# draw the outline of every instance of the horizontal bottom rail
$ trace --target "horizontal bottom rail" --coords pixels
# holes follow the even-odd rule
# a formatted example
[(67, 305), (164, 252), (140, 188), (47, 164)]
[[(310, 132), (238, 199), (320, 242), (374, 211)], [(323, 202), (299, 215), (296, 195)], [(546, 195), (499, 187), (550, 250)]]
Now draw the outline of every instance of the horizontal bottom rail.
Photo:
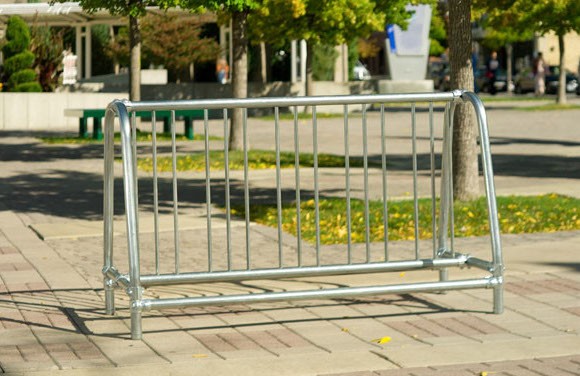
[(436, 269), (461, 266), (466, 264), (468, 257), (457, 253), (455, 258), (429, 259), (398, 261), (365, 264), (335, 265), (308, 267), (301, 267), (268, 269), (224, 271), (214, 272), (172, 274), (150, 275), (141, 275), (140, 282), (143, 287), (158, 285), (215, 282), (227, 282), (248, 280), (294, 278), (316, 276), (324, 276), (369, 273), (404, 271), (427, 269)]
[(283, 292), (219, 296), (163, 299), (145, 299), (135, 302), (134, 308), (140, 308), (144, 311), (176, 308), (194, 306), (221, 305), (231, 305), (245, 303), (259, 303), (283, 301), (343, 298), (361, 296), (423, 292), (429, 292), (464, 289), (492, 288), (501, 285), (501, 278), (492, 277), (490, 278), (437, 282), (433, 282), (365, 287), (348, 287), (329, 289)]

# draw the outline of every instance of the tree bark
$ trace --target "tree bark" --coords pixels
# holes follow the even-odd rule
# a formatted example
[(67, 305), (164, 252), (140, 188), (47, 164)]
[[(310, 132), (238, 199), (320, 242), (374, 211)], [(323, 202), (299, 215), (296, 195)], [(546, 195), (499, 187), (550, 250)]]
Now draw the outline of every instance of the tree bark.
[[(248, 48), (247, 25), (247, 21), (248, 11), (232, 13), (232, 21), (233, 35), (232, 33), (233, 57), (232, 90), (234, 98), (247, 98), (247, 83), (248, 69), (247, 52)], [(232, 110), (231, 127), (230, 126), (229, 150), (242, 150), (244, 141), (243, 138), (243, 114), (241, 109)]]
[(267, 54), (266, 45), (264, 42), (260, 42), (260, 75), (261, 82), (262, 84), (266, 84), (268, 79)]
[[(463, 201), (473, 199), (479, 196), (476, 130), (474, 111), (472, 105), (468, 103), (457, 103), (455, 111), (453, 137), (453, 156), (452, 160), (453, 168), (454, 198)], [(451, 88), (473, 91), (474, 87), (474, 80), (471, 59), (472, 44), (471, 31), (471, 0), (449, 0), (449, 12), (450, 34), (449, 38), (450, 52)]]
[(141, 79), (140, 75), (141, 69), (141, 40), (140, 23), (138, 18), (133, 16), (129, 16), (130, 61), (130, 72), (129, 76), (130, 92), (130, 101), (141, 101)]
[(564, 65), (565, 59), (565, 50), (564, 35), (558, 35), (559, 49), (559, 67), (560, 71), (559, 78), (559, 84), (557, 102), (559, 104), (567, 104), (566, 85), (566, 78), (565, 63)]
[[(142, 39), (140, 25), (140, 18), (129, 15), (129, 46), (130, 50), (129, 93), (129, 99), (132, 101), (141, 101), (141, 53)], [(142, 120), (138, 119), (136, 121), (136, 127), (140, 126)]]

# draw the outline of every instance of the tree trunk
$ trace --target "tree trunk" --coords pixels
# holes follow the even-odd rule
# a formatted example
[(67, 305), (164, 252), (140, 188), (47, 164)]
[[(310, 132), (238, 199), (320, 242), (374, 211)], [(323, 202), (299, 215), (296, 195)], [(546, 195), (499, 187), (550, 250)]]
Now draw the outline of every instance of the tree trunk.
[(507, 92), (509, 95), (513, 94), (513, 69), (512, 65), (513, 51), (513, 46), (511, 43), (507, 43), (506, 46), (506, 61), (507, 65), (506, 70), (506, 76)]
[(130, 72), (129, 76), (130, 90), (130, 101), (141, 101), (141, 81), (140, 77), (141, 67), (141, 40), (140, 23), (138, 18), (133, 16), (129, 16), (130, 61)]
[(261, 67), (260, 73), (261, 83), (265, 85), (267, 82), (268, 78), (267, 61), (267, 56), (266, 45), (263, 41), (260, 44), (260, 69)]
[(560, 66), (559, 83), (557, 102), (559, 104), (567, 104), (566, 85), (566, 78), (565, 63), (564, 65), (565, 59), (565, 52), (564, 35), (558, 35), (559, 49), (559, 68)]
[[(453, 171), (454, 197), (461, 201), (473, 199), (479, 195), (476, 131), (474, 112), (472, 105), (468, 103), (457, 103), (455, 113), (453, 135)], [(474, 91), (474, 80), (471, 59), (472, 44), (471, 35), (471, 0), (449, 0), (449, 12), (450, 34), (449, 38), (450, 48), (451, 89), (460, 89)]]
[[(234, 12), (232, 15), (233, 39), (232, 44), (233, 48), (232, 91), (234, 98), (247, 98), (247, 80), (248, 72), (247, 49), (248, 45), (247, 32), (247, 21), (248, 11)], [(232, 110), (232, 115), (229, 142), (229, 150), (243, 150), (243, 114), (241, 109)]]
[[(314, 50), (311, 42), (307, 42), (306, 55), (306, 63), (305, 92), (305, 96), (313, 96), (313, 69), (312, 65), (313, 61), (313, 52)], [(310, 113), (310, 106), (304, 106), (304, 113)]]
[[(113, 57), (113, 64), (114, 74), (117, 75), (119, 74), (120, 70), (120, 65), (116, 53)], [(110, 26), (109, 29), (109, 33), (110, 39), (113, 44), (115, 43), (115, 38), (116, 38), (113, 26)]]

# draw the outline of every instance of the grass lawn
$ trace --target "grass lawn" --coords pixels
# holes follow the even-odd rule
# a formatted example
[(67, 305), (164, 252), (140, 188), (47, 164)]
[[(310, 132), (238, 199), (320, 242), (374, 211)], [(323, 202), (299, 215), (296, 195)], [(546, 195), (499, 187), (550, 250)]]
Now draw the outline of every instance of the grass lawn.
[[(580, 230), (580, 199), (553, 194), (538, 196), (513, 196), (497, 198), (501, 232), (512, 234)], [(346, 203), (344, 199), (334, 198), (320, 199), (321, 244), (347, 244)], [(455, 204), (455, 233), (457, 237), (479, 236), (488, 234), (489, 230), (485, 200), (479, 199), (471, 202), (459, 202)], [(414, 240), (413, 200), (388, 202), (388, 232), (389, 240)], [(351, 207), (352, 243), (365, 242), (364, 201), (352, 199)], [(315, 220), (315, 207), (313, 199), (301, 203), (301, 219), (303, 240), (314, 243), (316, 239)], [(383, 241), (384, 236), (383, 215), (383, 206), (381, 201), (371, 201), (370, 206), (370, 242)], [(250, 217), (252, 221), (272, 227), (277, 227), (276, 204), (271, 205), (252, 205), (250, 209)], [(431, 200), (422, 198), (419, 202), (419, 226), (421, 239), (432, 238), (431, 217)], [(296, 235), (296, 203), (283, 203), (282, 226), (285, 231)], [(235, 206), (232, 213), (244, 217), (244, 206)]]
[[(274, 151), (256, 150), (250, 150), (248, 153), (248, 164), (250, 169), (274, 169), (276, 166), (276, 156)], [(205, 153), (199, 152), (177, 157), (177, 171), (205, 171)], [(318, 167), (344, 167), (346, 157), (342, 156), (329, 154), (318, 154)], [(210, 163), (210, 169), (213, 171), (224, 170), (225, 166), (225, 159), (223, 151), (210, 151), (209, 155)], [(232, 170), (242, 170), (244, 165), (244, 155), (242, 151), (229, 151), (229, 168)], [(280, 152), (280, 159), (281, 168), (294, 168), (295, 160), (295, 153), (291, 152)], [(170, 172), (172, 168), (170, 157), (157, 157), (158, 171), (165, 172)], [(314, 163), (313, 155), (309, 153), (300, 153), (300, 167), (312, 167)], [(153, 170), (153, 161), (151, 157), (138, 159), (138, 168), (149, 172)], [(349, 161), (351, 167), (363, 167), (363, 159), (359, 157), (351, 157)]]
[[(87, 138), (77, 137), (41, 137), (42, 142), (49, 144), (102, 144), (105, 140), (96, 140), (91, 137)], [(152, 132), (143, 132), (137, 131), (136, 137), (138, 142), (152, 142)], [(171, 134), (167, 133), (158, 133), (156, 137), (158, 141), (171, 141)], [(194, 141), (200, 141), (204, 140), (204, 134), (194, 134)], [(176, 141), (191, 141), (182, 135), (176, 134)], [(120, 142), (121, 138), (120, 133), (115, 133), (115, 140)], [(222, 138), (210, 136), (210, 140), (221, 140)]]
[(567, 104), (563, 105), (555, 103), (549, 103), (549, 104), (534, 106), (523, 107), (519, 108), (520, 110), (525, 111), (549, 111), (570, 110), (580, 110), (580, 105), (574, 104)]

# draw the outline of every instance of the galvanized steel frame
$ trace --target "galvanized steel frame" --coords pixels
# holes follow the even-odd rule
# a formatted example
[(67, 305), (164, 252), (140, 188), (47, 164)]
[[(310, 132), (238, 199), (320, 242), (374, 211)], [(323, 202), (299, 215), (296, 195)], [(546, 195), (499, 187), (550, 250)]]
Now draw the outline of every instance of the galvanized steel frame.
[[(189, 306), (214, 305), (306, 299), (334, 298), (371, 295), (484, 288), (493, 288), (493, 313), (503, 312), (503, 263), (487, 121), (485, 109), (480, 99), (471, 92), (456, 91), (444, 93), (332, 96), (308, 97), (144, 102), (114, 101), (107, 108), (105, 120), (104, 179), (104, 265), (103, 270), (107, 314), (114, 314), (114, 287), (123, 286), (131, 300), (131, 335), (134, 340), (142, 337), (141, 315), (143, 311)], [(318, 215), (317, 107), (326, 105), (344, 105), (345, 197), (347, 203), (348, 263), (339, 265), (322, 265), (319, 258), (320, 236), (316, 238), (317, 265), (301, 265), (301, 252), (300, 215), (297, 216), (297, 242), (298, 266), (285, 267), (282, 262), (279, 109), (286, 107), (294, 108), (294, 150), (297, 160), (300, 150), (297, 127), (297, 106), (312, 106), (315, 201), (317, 234), (321, 233)], [(204, 109), (206, 114), (204, 124), (206, 163), (206, 188), (208, 251), (208, 272), (181, 272), (179, 258), (179, 226), (176, 161), (175, 116), (171, 118), (171, 141), (175, 254), (175, 267), (173, 273), (160, 274), (157, 176), (157, 150), (155, 110)], [(214, 270), (212, 263), (211, 199), (210, 188), (208, 121), (207, 110), (223, 109), (224, 157), (228, 166), (228, 110), (242, 109), (244, 126), (244, 189), (247, 265), (246, 270), (233, 270), (231, 256), (231, 221), (229, 168), (225, 167), (227, 270)], [(490, 230), (491, 261), (456, 252), (454, 246), (452, 164), (453, 111), (457, 102), (470, 102), (474, 107), (478, 124), (480, 149)], [(275, 121), (276, 175), (278, 218), (279, 264), (277, 268), (265, 269), (250, 268), (249, 202), (250, 192), (248, 180), (247, 145), (247, 110), (251, 108), (274, 108)], [(414, 215), (415, 221), (415, 260), (390, 261), (388, 248), (387, 157), (385, 150), (385, 105), (390, 103), (411, 103), (412, 121), (412, 150)], [(435, 269), (440, 271), (440, 281), (379, 286), (349, 287), (316, 290), (170, 299), (143, 299), (143, 287), (158, 285), (286, 278), (418, 270)], [(137, 111), (152, 111), (153, 198), (155, 229), (156, 273), (141, 276), (140, 267), (136, 133), (135, 117), (130, 115)], [(364, 175), (366, 236), (366, 262), (353, 264), (351, 255), (349, 145), (349, 105), (362, 105)], [(368, 161), (366, 131), (366, 105), (380, 104), (383, 199), (384, 241), (384, 262), (371, 262), (370, 257), (368, 177)], [(429, 113), (433, 248), (433, 255), (422, 259), (419, 250), (416, 130), (416, 103), (429, 103)], [(114, 164), (114, 130), (116, 117), (120, 125), (129, 266), (128, 274), (119, 273), (113, 262)], [(444, 129), (441, 175), (440, 214), (436, 224), (435, 183), (435, 158), (433, 110), (434, 103), (445, 102)], [(447, 277), (447, 267), (471, 266), (488, 271), (489, 275), (483, 278), (450, 281)], [(300, 212), (300, 168), (295, 168), (296, 207)]]

